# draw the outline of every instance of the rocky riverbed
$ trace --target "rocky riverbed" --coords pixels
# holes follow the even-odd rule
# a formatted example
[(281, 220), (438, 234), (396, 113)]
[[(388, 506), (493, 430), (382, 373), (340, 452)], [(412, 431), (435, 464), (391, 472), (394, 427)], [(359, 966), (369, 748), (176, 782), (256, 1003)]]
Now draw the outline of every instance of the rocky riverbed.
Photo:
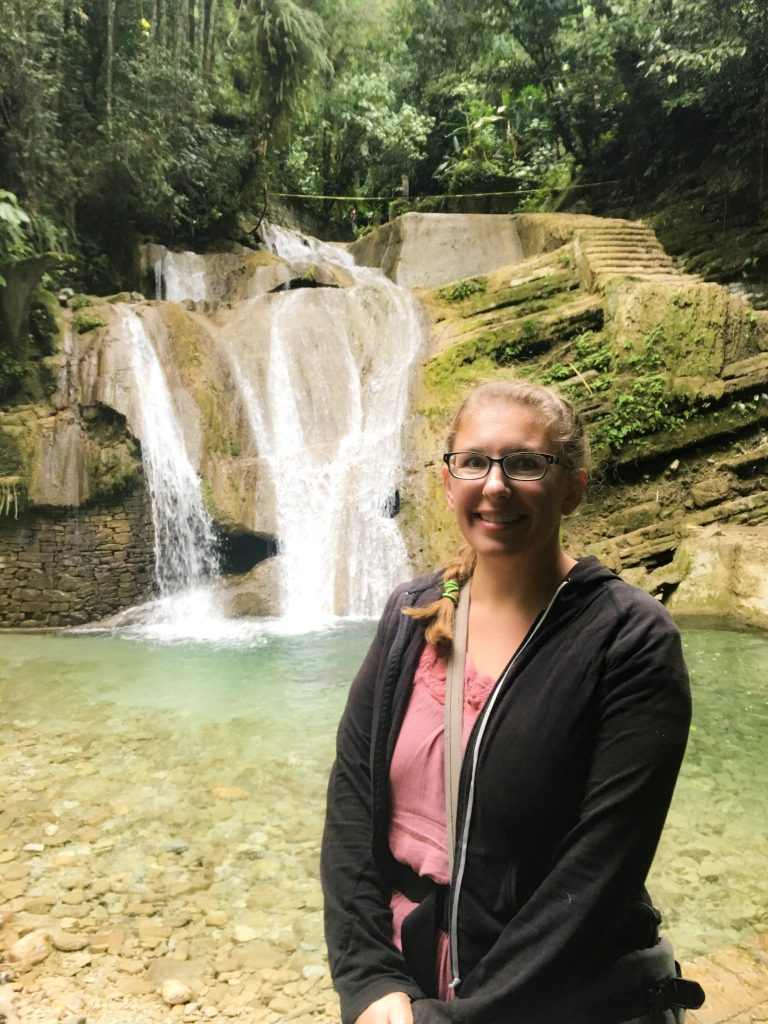
[(317, 868), (324, 779), (317, 778), (316, 763), (296, 755), (274, 760), (262, 777), (250, 777), (244, 753), (214, 723), (180, 734), (154, 719), (150, 727), (137, 716), (118, 714), (98, 733), (87, 720), (56, 723), (15, 719), (5, 730), (0, 746), (0, 1022), (145, 1024), (218, 1020), (327, 1022), (339, 1020), (325, 960)]
[[(338, 1012), (325, 961), (318, 865), (325, 787), (339, 714), (352, 676), (368, 641), (370, 624), (300, 637), (252, 638), (245, 647), (136, 642), (116, 637), (0, 635), (0, 1024), (167, 1024), (203, 1021), (338, 1023)], [(761, 1007), (768, 989), (764, 819), (766, 714), (764, 638), (759, 634), (714, 630), (683, 633), (694, 685), (695, 715), (686, 761), (649, 884), (678, 955), (693, 962), (687, 973), (711, 991), (711, 1000), (691, 1024), (751, 1024), (766, 1017), (734, 1017)]]

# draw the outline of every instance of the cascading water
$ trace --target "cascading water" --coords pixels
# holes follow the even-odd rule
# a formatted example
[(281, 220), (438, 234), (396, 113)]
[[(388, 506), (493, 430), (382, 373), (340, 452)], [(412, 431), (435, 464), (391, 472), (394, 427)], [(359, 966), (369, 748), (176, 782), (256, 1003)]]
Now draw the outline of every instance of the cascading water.
[[(217, 479), (230, 481), (247, 464), (257, 464), (255, 485), (243, 492), (252, 509), (236, 512), (247, 529), (278, 539), (274, 563), (281, 628), (304, 630), (317, 627), (337, 616), (370, 616), (378, 614), (391, 587), (408, 573), (406, 550), (394, 517), (401, 478), (401, 440), (414, 368), (423, 344), (424, 331), (416, 299), (375, 270), (357, 267), (347, 251), (284, 229), (263, 225), (265, 240), (279, 261), (255, 265), (275, 268), (275, 281), (241, 302), (228, 297), (226, 281), (206, 273), (206, 258), (192, 253), (165, 253), (155, 265), (158, 293), (167, 303), (217, 298), (212, 310), (185, 313), (186, 322), (166, 311), (176, 324), (187, 323), (206, 338), (206, 352), (227, 367), (225, 388), (217, 398), (241, 413), (241, 440), (232, 441), (243, 463), (223, 463), (207, 452), (219, 468)], [(181, 431), (144, 449), (159, 543), (179, 550), (179, 561), (210, 551), (211, 521), (190, 512), (163, 461), (170, 452), (183, 453)], [(148, 376), (154, 351), (141, 318), (126, 314), (126, 326), (132, 333), (137, 389), (154, 430), (142, 429), (142, 437), (157, 437), (158, 408), (173, 411), (169, 395), (153, 398), (138, 376)], [(196, 474), (187, 458), (179, 475), (197, 496), (194, 508), (203, 510)], [(279, 288), (286, 279), (329, 282), (330, 287)], [(212, 559), (203, 555), (204, 564), (189, 575), (209, 573)], [(164, 381), (159, 364), (154, 367), (155, 380)], [(242, 272), (230, 273), (241, 289)], [(209, 422), (213, 392), (206, 400)], [(224, 451), (220, 434), (214, 452)]]
[(423, 333), (416, 301), (377, 272), (357, 267), (345, 251), (272, 226), (265, 233), (272, 250), (284, 258), (312, 263), (333, 262), (355, 276), (355, 287), (344, 289), (302, 289), (270, 295), (270, 328), (266, 378), (259, 392), (249, 384), (247, 345), (230, 352), (257, 448), (269, 468), (276, 499), (280, 569), (280, 606), (283, 617), (306, 627), (338, 614), (366, 616), (378, 613), (392, 584), (407, 573), (407, 554), (396, 522), (391, 516), (401, 475), (401, 433), (406, 414), (413, 368), (421, 348)]
[(157, 298), (172, 302), (180, 302), (185, 300), (200, 301), (209, 301), (212, 297), (210, 292), (205, 260), (201, 255), (191, 252), (178, 252), (165, 251), (162, 257), (156, 260), (154, 268), (155, 276), (155, 290)]
[(217, 571), (213, 524), (204, 504), (199, 478), (188, 458), (181, 429), (162, 367), (145, 324), (139, 315), (129, 308), (123, 308), (120, 313), (128, 340), (136, 395), (141, 397), (137, 412), (140, 422), (137, 426), (141, 439), (143, 465), (150, 498), (154, 531), (155, 577), (161, 596), (196, 587)]

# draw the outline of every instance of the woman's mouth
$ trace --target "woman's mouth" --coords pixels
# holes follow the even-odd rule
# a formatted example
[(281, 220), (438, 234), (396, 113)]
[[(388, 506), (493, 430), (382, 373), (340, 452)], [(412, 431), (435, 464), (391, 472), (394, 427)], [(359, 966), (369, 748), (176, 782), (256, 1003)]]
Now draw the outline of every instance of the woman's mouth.
[(477, 512), (475, 516), (484, 522), (497, 525), (508, 525), (522, 521), (524, 516), (520, 514), (507, 513)]

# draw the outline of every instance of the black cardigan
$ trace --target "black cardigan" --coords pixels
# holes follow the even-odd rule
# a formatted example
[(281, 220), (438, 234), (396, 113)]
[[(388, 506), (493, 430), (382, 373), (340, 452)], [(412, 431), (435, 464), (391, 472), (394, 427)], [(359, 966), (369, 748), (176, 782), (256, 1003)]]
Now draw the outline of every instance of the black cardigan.
[[(580, 561), (500, 692), (480, 745), (465, 870), (458, 898), (458, 950), (461, 982), (451, 1003), (424, 998), (391, 940), (391, 857), (387, 842), (389, 815), (388, 767), (424, 641), (423, 624), (400, 613), (404, 604), (426, 604), (435, 598), (439, 574), (400, 586), (389, 599), (372, 645), (352, 686), (338, 732), (337, 757), (331, 774), (321, 864), (331, 974), (341, 1000), (342, 1024), (348, 1024), (373, 1001), (398, 989), (411, 995), (416, 1023), (539, 1024), (568, 1006), (569, 996), (637, 944), (638, 915), (647, 910), (644, 884), (661, 833), (686, 744), (690, 720), (690, 692), (678, 632), (664, 608), (650, 596), (624, 582), (591, 557)], [(466, 810), (471, 762), (478, 732), (477, 725), (467, 745), (460, 786), (457, 835)]]

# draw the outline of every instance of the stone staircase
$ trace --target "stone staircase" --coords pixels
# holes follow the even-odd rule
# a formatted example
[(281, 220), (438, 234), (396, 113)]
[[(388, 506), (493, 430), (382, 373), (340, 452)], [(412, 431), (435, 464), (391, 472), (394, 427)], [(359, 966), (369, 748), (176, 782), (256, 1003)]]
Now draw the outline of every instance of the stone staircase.
[[(610, 279), (617, 277), (629, 277), (636, 280), (669, 281), (678, 281), (682, 275), (677, 271), (671, 258), (661, 245), (651, 227), (640, 222), (613, 220), (601, 225), (586, 225), (575, 230), (573, 237), (574, 256), (582, 287), (592, 292), (600, 291)], [(686, 279), (690, 282), (692, 275), (686, 275)]]

